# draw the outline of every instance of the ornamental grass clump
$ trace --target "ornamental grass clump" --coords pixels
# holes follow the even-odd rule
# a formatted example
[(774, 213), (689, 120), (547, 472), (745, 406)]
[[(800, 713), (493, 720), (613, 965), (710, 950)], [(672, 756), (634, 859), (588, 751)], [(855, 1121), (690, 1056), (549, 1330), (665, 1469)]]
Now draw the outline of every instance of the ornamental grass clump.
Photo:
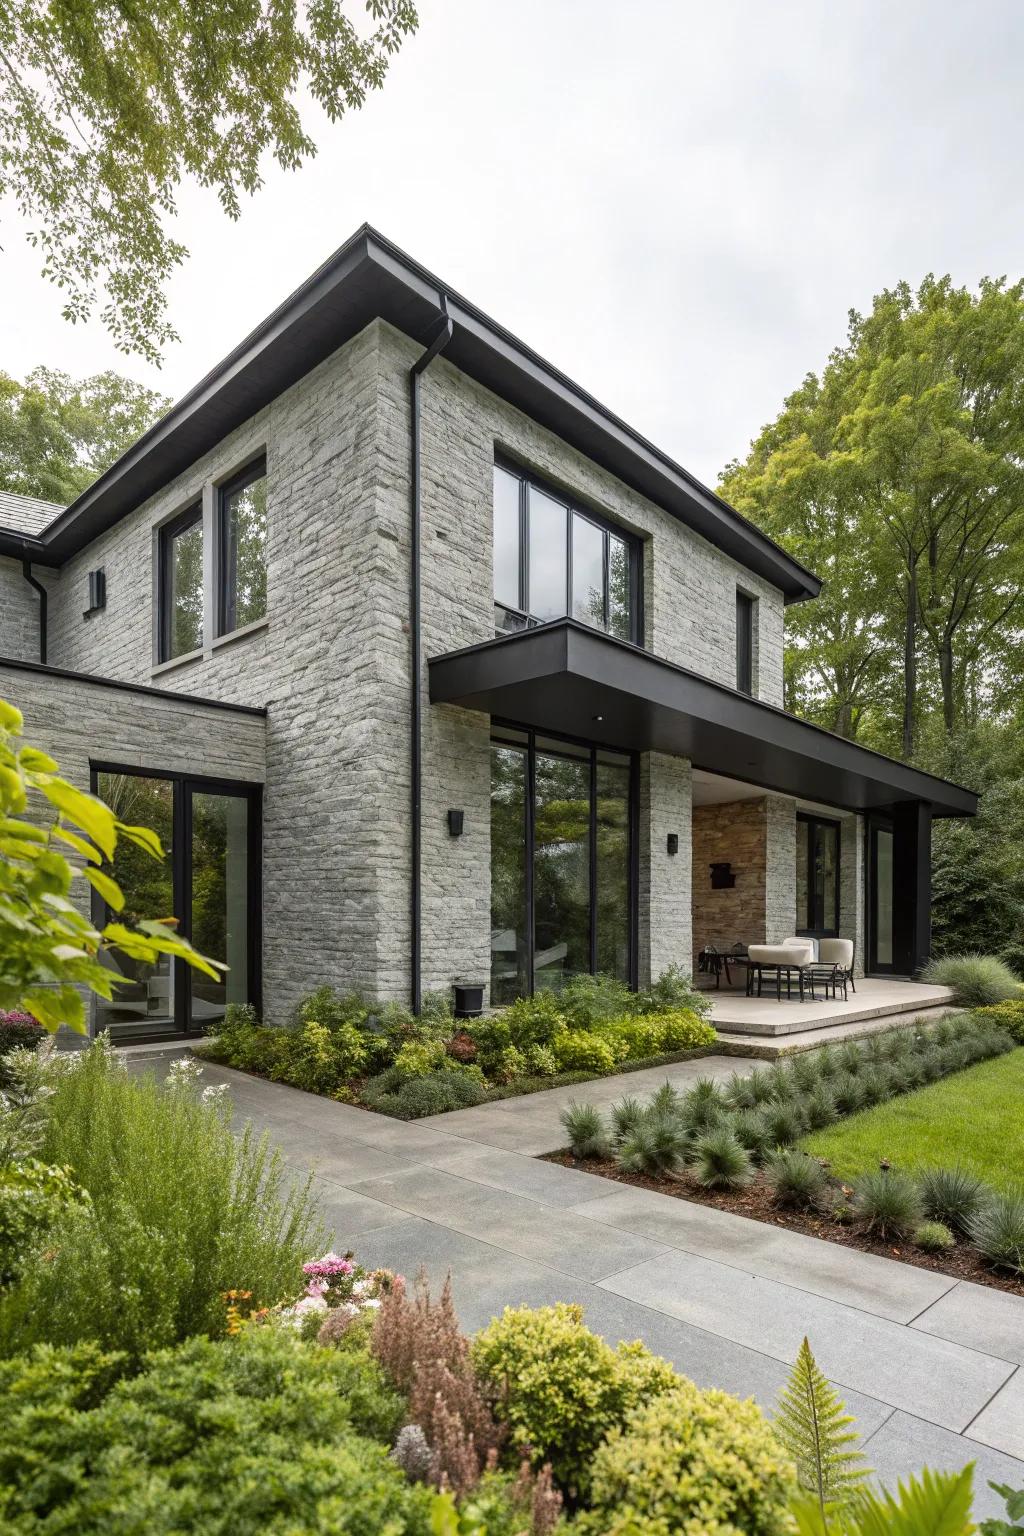
[(648, 1112), (647, 1107), (638, 1099), (632, 1096), (628, 1096), (613, 1105), (610, 1114), (613, 1140), (618, 1143), (626, 1136), (633, 1132), (643, 1122)]
[(571, 1101), (560, 1115), (560, 1120), (568, 1135), (570, 1148), (575, 1158), (584, 1159), (606, 1157), (609, 1152), (609, 1142), (604, 1122), (600, 1113), (593, 1105)]
[(728, 1117), (729, 1105), (723, 1089), (715, 1079), (702, 1076), (697, 1078), (684, 1097), (683, 1112), (687, 1123), (693, 1131), (700, 1131), (720, 1124)]
[(925, 1252), (936, 1253), (947, 1251), (955, 1246), (955, 1237), (950, 1228), (941, 1222), (930, 1220), (920, 1223), (913, 1232), (914, 1245)]
[(768, 1136), (768, 1144), (772, 1147), (787, 1146), (796, 1142), (806, 1131), (806, 1123), (801, 1107), (791, 1102), (781, 1103), (771, 1102), (761, 1111)]
[(752, 1181), (754, 1170), (750, 1152), (743, 1146), (731, 1129), (724, 1126), (710, 1129), (698, 1137), (693, 1144), (690, 1157), (691, 1172), (697, 1183), (707, 1189), (733, 1190), (743, 1188)]
[(1024, 1275), (1024, 1190), (1018, 1188), (1005, 1193), (992, 1192), (967, 1223), (968, 1236), (985, 1258), (994, 1266), (1019, 1276)]
[(978, 1008), (1021, 997), (1021, 987), (1015, 975), (1003, 961), (994, 956), (977, 953), (934, 957), (923, 970), (922, 979), (929, 983), (948, 987), (952, 990), (955, 1002), (961, 1007)]
[(921, 1198), (916, 1182), (907, 1174), (894, 1168), (884, 1168), (861, 1175), (854, 1187), (854, 1209), (866, 1232), (883, 1239), (902, 1238), (912, 1232), (922, 1219), (923, 1211)]
[(811, 1130), (819, 1130), (831, 1125), (838, 1117), (838, 1111), (833, 1094), (825, 1083), (819, 1081), (816, 1087), (803, 1098), (803, 1108), (808, 1126)]
[(736, 1112), (731, 1118), (731, 1127), (737, 1139), (751, 1154), (755, 1161), (761, 1161), (771, 1146), (770, 1133), (764, 1114), (758, 1109), (744, 1109)]
[(826, 1173), (819, 1160), (800, 1149), (792, 1148), (779, 1148), (768, 1155), (764, 1164), (766, 1178), (774, 1199), (778, 1204), (798, 1209), (808, 1209), (819, 1205), (824, 1197), (827, 1185)]
[(642, 1121), (620, 1140), (615, 1150), (615, 1162), (623, 1172), (651, 1176), (676, 1173), (685, 1164), (690, 1144), (690, 1135), (677, 1114), (651, 1109)]
[(925, 1168), (918, 1173), (918, 1184), (924, 1212), (929, 1220), (943, 1224), (962, 1234), (967, 1234), (971, 1221), (987, 1199), (987, 1191), (982, 1179), (959, 1163), (950, 1168)]
[(831, 1082), (831, 1090), (835, 1106), (840, 1115), (848, 1115), (856, 1112), (865, 1101), (859, 1075), (842, 1069)]

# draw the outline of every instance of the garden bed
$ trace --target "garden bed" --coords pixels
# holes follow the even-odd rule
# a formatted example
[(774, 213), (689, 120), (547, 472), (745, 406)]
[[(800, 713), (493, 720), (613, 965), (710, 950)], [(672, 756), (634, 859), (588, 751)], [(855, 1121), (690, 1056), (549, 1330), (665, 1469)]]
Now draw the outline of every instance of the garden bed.
[[(543, 1155), (542, 1160), (593, 1174), (612, 1181), (664, 1194), (680, 1200), (711, 1206), (779, 1228), (799, 1232), (857, 1250), (900, 1261), (1024, 1297), (1024, 1282), (991, 1269), (968, 1243), (958, 1244), (954, 1249), (938, 1255), (923, 1252), (912, 1244), (878, 1240), (851, 1224), (839, 1222), (825, 1213), (779, 1209), (764, 1174), (758, 1171), (749, 1187), (734, 1191), (704, 1189), (684, 1176), (627, 1174), (602, 1158), (575, 1158), (569, 1149)], [(844, 1187), (836, 1180), (832, 1187), (839, 1196)]]

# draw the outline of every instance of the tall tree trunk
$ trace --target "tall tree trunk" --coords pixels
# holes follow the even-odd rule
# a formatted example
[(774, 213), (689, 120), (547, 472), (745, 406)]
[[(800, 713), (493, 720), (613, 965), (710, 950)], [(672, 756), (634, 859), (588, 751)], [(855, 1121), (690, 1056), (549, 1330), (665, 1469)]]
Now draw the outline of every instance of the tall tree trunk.
[(938, 657), (943, 703), (943, 715), (945, 728), (948, 734), (955, 728), (957, 715), (955, 695), (954, 666), (952, 636), (948, 634), (943, 634), (938, 649)]
[(913, 756), (915, 744), (916, 697), (917, 685), (917, 626), (918, 606), (917, 551), (910, 551), (908, 558), (904, 639), (904, 699), (902, 753), (903, 758), (909, 761)]

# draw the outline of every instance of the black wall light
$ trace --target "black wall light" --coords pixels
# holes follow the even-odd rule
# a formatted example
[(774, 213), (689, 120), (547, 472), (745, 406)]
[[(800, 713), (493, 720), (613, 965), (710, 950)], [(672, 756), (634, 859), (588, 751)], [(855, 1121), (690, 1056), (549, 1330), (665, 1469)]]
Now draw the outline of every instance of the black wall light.
[(462, 835), (464, 830), (464, 810), (449, 808), (447, 812), (447, 818), (449, 834), (453, 837), (458, 837)]
[(88, 605), (85, 611), (85, 617), (106, 607), (106, 586), (105, 571), (102, 567), (88, 572)]
[(679, 835), (676, 833), (669, 833), (667, 836), (667, 855), (674, 856), (678, 853), (679, 843)]

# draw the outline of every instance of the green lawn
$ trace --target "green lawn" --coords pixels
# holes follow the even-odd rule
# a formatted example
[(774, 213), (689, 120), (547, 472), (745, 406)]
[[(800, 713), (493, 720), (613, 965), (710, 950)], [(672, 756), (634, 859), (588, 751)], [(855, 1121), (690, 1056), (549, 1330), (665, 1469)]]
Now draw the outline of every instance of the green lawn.
[(1024, 1182), (1024, 1051), (1023, 1047), (844, 1119), (826, 1130), (809, 1135), (800, 1144), (812, 1154), (829, 1159), (837, 1176), (848, 1179), (876, 1166), (883, 1157), (902, 1168), (964, 1164), (998, 1188)]

